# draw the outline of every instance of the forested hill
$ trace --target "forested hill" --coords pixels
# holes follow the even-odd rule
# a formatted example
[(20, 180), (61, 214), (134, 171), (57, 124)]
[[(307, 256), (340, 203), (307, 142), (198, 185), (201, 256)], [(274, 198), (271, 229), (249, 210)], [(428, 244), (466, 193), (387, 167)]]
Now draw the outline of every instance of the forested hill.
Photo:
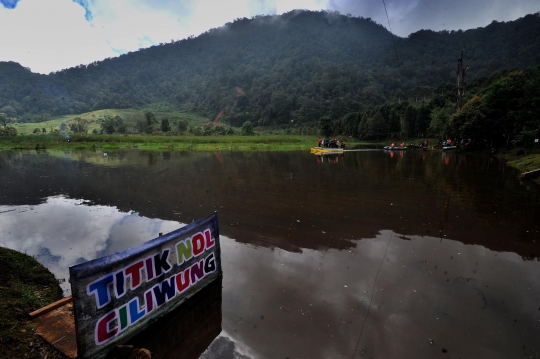
[(540, 64), (540, 15), (535, 14), (507, 23), (494, 22), (486, 27), (466, 31), (438, 32), (423, 30), (404, 38), (395, 38), (399, 63), (394, 50), (391, 34), (382, 26), (370, 20), (323, 12), (294, 11), (280, 16), (261, 16), (251, 19), (239, 19), (221, 28), (211, 30), (197, 37), (164, 44), (88, 65), (83, 65), (47, 75), (34, 74), (16, 63), (0, 62), (0, 111), (21, 122), (46, 120), (53, 116), (109, 108), (143, 107), (152, 104), (193, 112), (212, 118), (225, 109), (223, 119), (237, 126), (248, 119), (257, 124), (312, 122), (325, 115), (335, 118), (394, 99), (415, 88), (454, 82), (456, 64), (461, 48), (465, 46), (465, 63), (470, 66), (468, 80), (483, 77), (504, 69), (528, 69)]

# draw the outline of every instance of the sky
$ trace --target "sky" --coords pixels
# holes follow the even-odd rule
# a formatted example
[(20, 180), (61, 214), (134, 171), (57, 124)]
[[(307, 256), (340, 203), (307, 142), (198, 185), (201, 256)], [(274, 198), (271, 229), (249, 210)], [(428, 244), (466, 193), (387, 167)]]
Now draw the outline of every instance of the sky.
[[(35, 72), (46, 74), (66, 68), (89, 63), (173, 40), (180, 40), (192, 35), (196, 36), (210, 29), (219, 27), (238, 18), (266, 15), (282, 14), (295, 9), (326, 10), (370, 18), (388, 28), (388, 24), (382, 0), (0, 0), (0, 61), (15, 61)], [(540, 0), (385, 0), (392, 32), (402, 38), (420, 29), (443, 30), (469, 29), (486, 26), (493, 21), (509, 21), (540, 11)]]

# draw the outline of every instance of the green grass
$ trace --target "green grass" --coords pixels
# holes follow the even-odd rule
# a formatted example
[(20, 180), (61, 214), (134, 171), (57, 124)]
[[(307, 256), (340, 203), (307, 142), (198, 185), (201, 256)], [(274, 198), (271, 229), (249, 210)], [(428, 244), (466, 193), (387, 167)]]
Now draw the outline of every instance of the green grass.
[(58, 358), (63, 357), (51, 348), (40, 338), (33, 333), (33, 325), (28, 322), (28, 314), (33, 311), (62, 298), (62, 292), (55, 277), (44, 267), (33, 258), (23, 253), (0, 247), (0, 285), (9, 288), (0, 290), (0, 348), (0, 359), (9, 358), (42, 358), (45, 354), (50, 358)]
[(503, 156), (508, 160), (507, 164), (513, 167), (518, 169), (523, 172), (527, 172), (535, 170), (540, 169), (540, 153), (532, 153), (515, 158), (514, 156), (511, 157), (507, 156)]
[(295, 150), (308, 149), (316, 144), (318, 138), (311, 136), (275, 135), (245, 136), (175, 136), (139, 135), (72, 135), (70, 142), (65, 141), (61, 135), (27, 135), (10, 138), (5, 138), (0, 141), (0, 149), (62, 149), (91, 150), (101, 149), (112, 150), (127, 149), (160, 150), (191, 150), (198, 151), (221, 150)]
[[(26, 135), (32, 135), (35, 128), (45, 128), (48, 134), (52, 130), (60, 128), (61, 123), (69, 124), (74, 118), (79, 117), (90, 121), (88, 132), (91, 133), (93, 129), (101, 130), (97, 120), (107, 115), (114, 117), (119, 116), (125, 121), (129, 128), (133, 128), (137, 120), (143, 119), (143, 114), (145, 110), (133, 109), (108, 109), (73, 115), (67, 115), (55, 117), (47, 121), (35, 123), (19, 123), (11, 125), (16, 128), (19, 134)], [(158, 121), (164, 118), (168, 118), (172, 126), (180, 120), (185, 120), (191, 125), (196, 125), (202, 123), (209, 122), (210, 119), (196, 114), (174, 111), (168, 111), (164, 108), (158, 107), (157, 110), (151, 108)]]

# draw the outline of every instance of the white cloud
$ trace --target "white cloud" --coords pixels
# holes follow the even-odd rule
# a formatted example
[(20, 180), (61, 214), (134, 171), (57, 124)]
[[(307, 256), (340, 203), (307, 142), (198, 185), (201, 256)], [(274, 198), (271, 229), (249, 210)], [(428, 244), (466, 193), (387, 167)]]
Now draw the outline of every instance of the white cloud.
[[(124, 213), (113, 207), (80, 205), (81, 201), (60, 196), (48, 197), (46, 203), (33, 206), (0, 206), (0, 210), (2, 214), (0, 232), (0, 244), (8, 248), (24, 252), (35, 257), (53, 273), (58, 279), (65, 279), (69, 276), (68, 267), (75, 264), (129, 248), (158, 236), (158, 233), (168, 233), (185, 225), (178, 222), (142, 217), (135, 213)], [(61, 287), (67, 292), (70, 288), (68, 282), (64, 282)]]
[(88, 63), (116, 55), (107, 44), (105, 34), (95, 29), (85, 19), (85, 9), (69, 0), (22, 0), (14, 10), (10, 10), (0, 7), (0, 23), (2, 27), (0, 34), (0, 61), (15, 61), (29, 67), (35, 72), (47, 73), (52, 71), (74, 66), (83, 63)]
[[(318, 10), (322, 9), (371, 18), (387, 27), (387, 20), (381, 1), (335, 0), (189, 0), (175, 1), (153, 0), (93, 0), (88, 2), (89, 21), (85, 19), (86, 9), (71, 0), (21, 0), (13, 11), (0, 6), (0, 61), (16, 61), (36, 72), (45, 73), (96, 61), (130, 51), (199, 34), (239, 18), (265, 14), (281, 14), (296, 9)], [(536, 0), (515, 0), (510, 7), (507, 0), (480, 1), (458, 0), (451, 5), (445, 0), (385, 0), (393, 32), (402, 36), (421, 29), (465, 29), (488, 25), (492, 20), (505, 21), (512, 20), (529, 13), (540, 11), (540, 2)]]

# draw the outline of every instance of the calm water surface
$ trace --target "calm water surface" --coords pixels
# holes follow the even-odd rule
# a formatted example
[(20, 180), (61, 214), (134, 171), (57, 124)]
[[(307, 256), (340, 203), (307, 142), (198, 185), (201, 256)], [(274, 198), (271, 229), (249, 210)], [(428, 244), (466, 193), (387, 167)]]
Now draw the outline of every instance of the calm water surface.
[[(200, 350), (179, 350), (172, 344), (156, 356), (167, 357), (167, 351), (186, 357), (221, 358), (533, 358), (540, 354), (540, 214), (540, 191), (533, 183), (518, 183), (516, 172), (490, 157), (412, 150), (402, 154), (379, 151), (350, 152), (342, 156), (319, 157), (303, 152), (217, 153), (149, 153), (130, 151), (105, 155), (101, 152), (0, 152), (0, 245), (33, 254), (61, 280), (66, 280), (69, 266), (137, 245), (215, 211), (219, 213), (224, 277), (217, 322), (221, 318), (221, 332), (211, 344), (199, 342)], [(69, 295), (67, 280), (61, 285)]]

